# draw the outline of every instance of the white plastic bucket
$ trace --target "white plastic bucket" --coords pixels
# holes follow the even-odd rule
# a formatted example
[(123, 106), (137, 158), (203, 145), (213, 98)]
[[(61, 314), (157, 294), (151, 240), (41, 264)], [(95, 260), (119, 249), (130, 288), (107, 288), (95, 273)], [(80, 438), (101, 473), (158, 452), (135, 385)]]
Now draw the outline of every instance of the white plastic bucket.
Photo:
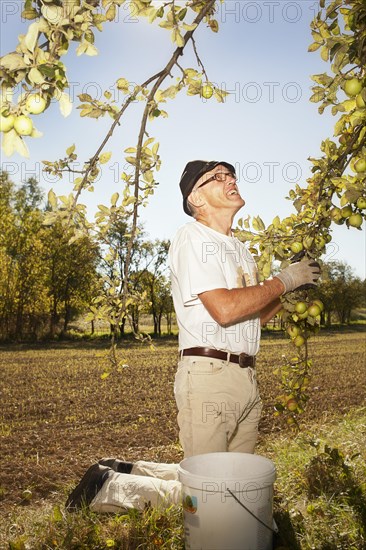
[(198, 455), (185, 459), (179, 464), (178, 473), (182, 488), (186, 550), (270, 550), (272, 546), (273, 524), (273, 485), (276, 475), (275, 467), (272, 461), (259, 455), (240, 453), (221, 452)]

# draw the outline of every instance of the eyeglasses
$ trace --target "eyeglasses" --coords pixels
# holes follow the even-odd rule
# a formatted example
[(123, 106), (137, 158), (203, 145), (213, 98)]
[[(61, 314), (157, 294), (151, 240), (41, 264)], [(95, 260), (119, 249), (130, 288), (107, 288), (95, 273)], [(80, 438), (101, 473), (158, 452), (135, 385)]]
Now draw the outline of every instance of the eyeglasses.
[(237, 179), (236, 175), (230, 172), (218, 172), (204, 182), (195, 189), (197, 190), (212, 181), (215, 180), (221, 183), (226, 182), (228, 178), (234, 179), (236, 183)]

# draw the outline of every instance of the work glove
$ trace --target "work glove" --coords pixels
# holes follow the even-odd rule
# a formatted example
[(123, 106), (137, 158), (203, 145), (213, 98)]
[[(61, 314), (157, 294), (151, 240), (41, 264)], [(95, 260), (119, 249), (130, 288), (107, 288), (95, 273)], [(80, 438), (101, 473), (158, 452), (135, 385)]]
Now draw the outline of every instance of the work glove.
[(320, 266), (316, 261), (303, 258), (305, 259), (290, 265), (281, 271), (276, 277), (279, 278), (284, 285), (285, 289), (285, 293), (296, 290), (301, 290), (307, 288), (311, 288), (315, 287), (320, 276)]

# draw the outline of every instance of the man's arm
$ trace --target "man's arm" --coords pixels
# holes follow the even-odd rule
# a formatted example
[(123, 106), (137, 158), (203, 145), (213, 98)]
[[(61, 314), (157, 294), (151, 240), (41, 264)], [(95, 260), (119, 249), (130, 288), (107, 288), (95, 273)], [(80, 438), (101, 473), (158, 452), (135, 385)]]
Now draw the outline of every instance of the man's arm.
[(285, 289), (284, 285), (276, 276), (271, 280), (267, 280), (261, 284), (243, 288), (227, 289), (222, 288), (200, 293), (199, 297), (205, 307), (216, 322), (223, 326), (231, 325), (242, 321), (254, 315), (260, 316), (262, 324), (268, 320), (268, 314), (272, 316), (280, 309), (279, 302), (279, 297), (284, 293)]
[(260, 316), (261, 326), (265, 325), (268, 321), (272, 319), (276, 313), (277, 313), (282, 309), (282, 305), (281, 300), (278, 298), (263, 308), (260, 312)]

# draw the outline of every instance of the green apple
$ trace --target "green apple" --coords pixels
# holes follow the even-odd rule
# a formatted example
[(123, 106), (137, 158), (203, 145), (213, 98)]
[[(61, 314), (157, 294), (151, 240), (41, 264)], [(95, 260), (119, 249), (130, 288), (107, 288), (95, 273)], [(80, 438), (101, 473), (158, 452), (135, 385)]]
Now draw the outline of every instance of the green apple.
[(307, 306), (306, 302), (300, 301), (298, 302), (297, 302), (295, 306), (295, 310), (297, 313), (302, 314), (306, 312), (307, 310)]
[(366, 209), (366, 197), (359, 197), (357, 201), (356, 206), (360, 209)]
[(303, 239), (303, 244), (304, 248), (308, 250), (309, 249), (312, 247), (314, 240), (314, 238), (309, 236), (308, 236)]
[(288, 409), (288, 410), (293, 412), (293, 411), (297, 410), (298, 406), (298, 405), (297, 401), (293, 398), (291, 398), (287, 401), (286, 406)]
[(45, 109), (47, 104), (46, 100), (39, 94), (32, 94), (27, 96), (26, 103), (26, 108), (29, 113), (34, 114), (38, 114), (42, 113)]
[(213, 88), (211, 85), (207, 84), (202, 87), (201, 92), (202, 97), (203, 97), (206, 99), (208, 99), (212, 97), (213, 93)]
[(301, 330), (297, 325), (289, 325), (287, 329), (287, 332), (291, 338), (294, 338), (300, 334)]
[(361, 227), (361, 226), (363, 222), (363, 218), (361, 214), (359, 213), (355, 213), (348, 218), (348, 222), (349, 226), (355, 227), (357, 228)]
[(322, 250), (326, 244), (326, 239), (321, 236), (318, 237), (317, 236), (315, 240), (318, 250)]
[(352, 215), (353, 211), (351, 206), (349, 205), (345, 205), (341, 210), (341, 215), (343, 218), (347, 218)]
[(15, 116), (11, 114), (10, 113), (7, 117), (1, 114), (0, 117), (0, 131), (2, 132), (6, 132), (10, 131), (13, 127), (14, 126)]
[(346, 94), (350, 97), (354, 97), (358, 95), (361, 92), (362, 88), (362, 83), (359, 79), (354, 77), (345, 81), (344, 88), (343, 88)]
[(32, 491), (28, 489), (26, 489), (22, 491), (22, 497), (24, 501), (29, 501), (31, 500), (33, 495), (32, 496)]
[(360, 158), (355, 162), (354, 167), (355, 171), (358, 173), (362, 173), (366, 171), (366, 159), (362, 158)]
[(324, 311), (324, 305), (322, 301), (318, 299), (314, 299), (316, 300), (313, 300), (312, 304), (317, 305), (319, 308), (321, 313), (322, 312)]
[(341, 209), (337, 207), (334, 207), (334, 208), (330, 210), (330, 216), (334, 223), (341, 224), (345, 221), (344, 220), (342, 216)]
[(319, 314), (320, 316), (321, 311), (320, 307), (317, 304), (313, 303), (308, 307), (307, 312), (308, 310), (308, 315), (312, 317), (317, 317)]
[(303, 336), (302, 335), (298, 335), (293, 341), (296, 347), (301, 347), (305, 342), (305, 340)]
[(25, 115), (21, 115), (16, 117), (14, 124), (14, 128), (19, 135), (22, 135), (27, 136), (31, 134), (33, 130), (33, 123), (31, 118)]
[(303, 246), (301, 242), (294, 242), (291, 246), (291, 251), (295, 254), (301, 252), (303, 250)]
[(357, 108), (362, 109), (366, 107), (366, 104), (361, 94), (358, 94), (356, 98), (356, 104)]

